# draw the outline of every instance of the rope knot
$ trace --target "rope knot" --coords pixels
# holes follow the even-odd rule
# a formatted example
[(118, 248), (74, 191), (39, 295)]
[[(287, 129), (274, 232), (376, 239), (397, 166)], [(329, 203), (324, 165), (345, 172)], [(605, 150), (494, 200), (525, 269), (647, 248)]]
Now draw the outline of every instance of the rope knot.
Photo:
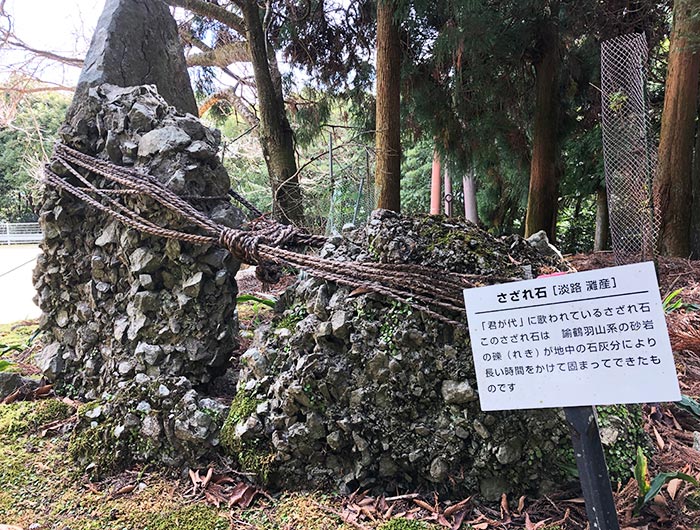
[(235, 257), (247, 264), (256, 265), (256, 277), (264, 284), (273, 284), (278, 282), (282, 276), (282, 270), (280, 266), (274, 262), (262, 260), (259, 253), (259, 245), (262, 243), (267, 243), (267, 237), (256, 233), (232, 228), (223, 227), (219, 235), (219, 243), (232, 253)]
[(245, 263), (254, 265), (259, 262), (259, 255), (258, 248), (260, 237), (249, 232), (237, 229), (226, 227), (222, 227), (219, 237), (219, 243), (233, 254), (237, 258)]

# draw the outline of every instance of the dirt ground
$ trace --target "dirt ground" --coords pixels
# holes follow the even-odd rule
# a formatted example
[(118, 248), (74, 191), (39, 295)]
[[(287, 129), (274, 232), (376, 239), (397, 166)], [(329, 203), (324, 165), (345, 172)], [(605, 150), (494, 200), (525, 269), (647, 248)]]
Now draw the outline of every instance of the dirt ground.
[[(224, 469), (214, 462), (210, 468), (186, 471), (180, 477), (147, 467), (136, 467), (114, 477), (95, 480), (64, 457), (79, 403), (55, 397), (50, 387), (26, 400), (0, 405), (0, 530), (33, 529), (79, 530), (108, 529), (226, 529), (319, 530), (323, 529), (436, 530), (440, 528), (480, 530), (568, 530), (587, 528), (584, 505), (579, 491), (561, 491), (542, 498), (506, 498), (496, 505), (483, 504), (474, 499), (441, 499), (431, 492), (397, 492), (396, 496), (374, 497), (360, 491), (343, 498), (328, 492), (265, 492), (252, 485), (233, 469)], [(700, 266), (700, 262), (663, 258), (658, 265), (662, 299), (679, 290), (666, 317), (683, 395), (700, 399), (700, 310)], [(700, 444), (700, 406), (694, 413), (691, 401), (683, 407), (676, 404), (644, 404), (645, 429), (655, 450), (649, 460), (649, 478), (677, 471), (700, 480), (700, 452), (692, 446)], [(674, 477), (660, 487), (657, 495), (636, 514), (635, 508), (639, 487), (634, 479), (613, 488), (622, 530), (700, 530), (700, 491), (687, 481)], [(29, 343), (33, 328), (31, 322), (16, 326), (0, 326), (0, 343), (19, 345), (5, 357), (27, 362), (38, 345)], [(240, 303), (239, 312), (243, 337), (271, 315), (271, 309), (257, 300)], [(278, 288), (266, 289), (255, 278), (251, 268), (239, 276), (239, 292), (263, 299), (279, 294)], [(614, 265), (611, 253), (598, 253), (568, 257), (578, 271)], [(64, 403), (61, 414), (45, 412), (58, 407), (47, 403)], [(31, 373), (31, 366), (25, 363), (23, 370)], [(295, 279), (290, 276), (284, 280), (287, 285)]]

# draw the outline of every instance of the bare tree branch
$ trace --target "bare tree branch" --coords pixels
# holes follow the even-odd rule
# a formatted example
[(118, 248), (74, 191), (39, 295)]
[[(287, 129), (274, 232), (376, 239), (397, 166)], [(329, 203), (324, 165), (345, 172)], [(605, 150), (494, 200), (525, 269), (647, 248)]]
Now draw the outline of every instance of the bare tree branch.
[(200, 116), (215, 104), (220, 101), (227, 101), (245, 120), (251, 127), (259, 125), (259, 120), (254, 111), (254, 107), (249, 103), (243, 97), (236, 94), (234, 88), (229, 88), (216, 93), (209, 97), (200, 107)]
[[(250, 62), (250, 56), (246, 41), (237, 41), (229, 44), (221, 45), (215, 48), (211, 48), (198, 54), (190, 55), (187, 59), (187, 66), (215, 67), (224, 68), (233, 63), (238, 62)], [(196, 47), (201, 48), (193, 43)]]
[(10, 36), (8, 33), (8, 37), (5, 41), (6, 45), (32, 53), (36, 56), (49, 59), (53, 61), (75, 67), (82, 68), (84, 61), (82, 58), (67, 57), (45, 50), (36, 49), (26, 44), (15, 36)]
[(165, 0), (166, 3), (172, 6), (184, 8), (201, 16), (214, 19), (230, 27), (242, 35), (245, 35), (245, 24), (242, 18), (230, 11), (215, 4), (207, 2), (203, 0)]
[(0, 86), (0, 92), (14, 92), (24, 94), (47, 92), (61, 91), (74, 92), (76, 87), (72, 87), (60, 85), (51, 85), (49, 86), (21, 87), (5, 86)]

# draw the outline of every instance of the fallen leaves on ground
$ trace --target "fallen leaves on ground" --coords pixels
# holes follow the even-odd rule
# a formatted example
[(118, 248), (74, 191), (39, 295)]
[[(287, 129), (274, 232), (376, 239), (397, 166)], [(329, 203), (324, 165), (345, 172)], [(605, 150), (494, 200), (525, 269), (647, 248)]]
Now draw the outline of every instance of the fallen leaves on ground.
[(217, 507), (226, 506), (230, 508), (249, 508), (257, 496), (266, 496), (262, 490), (250, 484), (222, 474), (216, 474), (211, 466), (202, 476), (199, 470), (189, 470), (189, 475), (192, 486), (187, 495), (191, 497), (203, 496), (207, 503)]

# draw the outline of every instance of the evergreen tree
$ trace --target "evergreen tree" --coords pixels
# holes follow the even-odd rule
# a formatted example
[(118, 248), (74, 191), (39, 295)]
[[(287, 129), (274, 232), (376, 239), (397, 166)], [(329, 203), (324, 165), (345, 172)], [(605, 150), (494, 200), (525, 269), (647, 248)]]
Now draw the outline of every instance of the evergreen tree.
[(695, 125), (700, 72), (700, 6), (695, 0), (676, 0), (674, 8), (673, 32), (671, 37), (659, 152), (657, 178), (655, 184), (655, 198), (661, 219), (660, 250), (665, 255), (685, 257), (690, 256), (690, 239), (691, 211), (687, 199), (692, 196), (692, 167)]

